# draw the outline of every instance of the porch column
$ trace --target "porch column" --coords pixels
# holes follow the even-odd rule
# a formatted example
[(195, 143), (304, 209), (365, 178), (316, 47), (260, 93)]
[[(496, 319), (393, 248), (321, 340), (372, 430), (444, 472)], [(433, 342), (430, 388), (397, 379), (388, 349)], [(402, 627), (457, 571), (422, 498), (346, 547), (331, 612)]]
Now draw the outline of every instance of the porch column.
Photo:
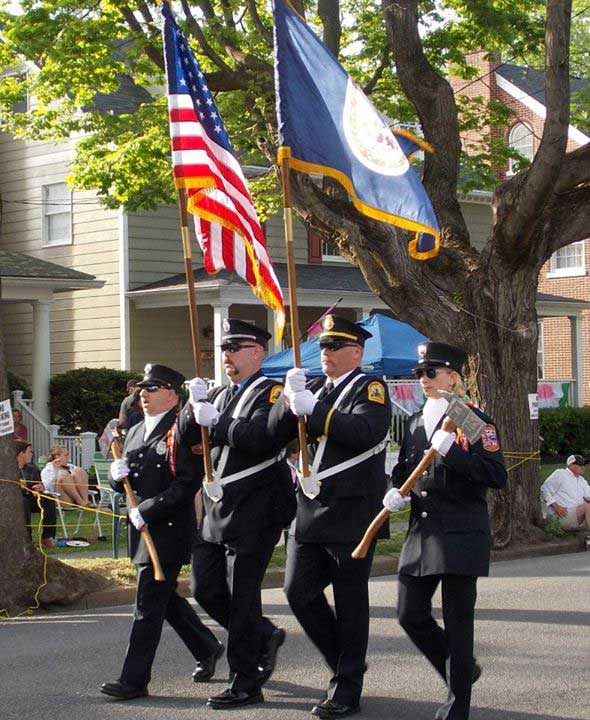
[(373, 308), (372, 304), (371, 306), (367, 307), (363, 307), (355, 308), (356, 316), (356, 322), (360, 321), (364, 318), (369, 316)]
[(267, 355), (272, 355), (282, 350), (282, 346), (281, 343), (278, 343), (275, 334), (275, 313), (271, 309), (267, 308), (267, 329), (271, 334), (271, 338), (268, 343)]
[(51, 301), (39, 300), (32, 303), (33, 307), (33, 341), (32, 364), (32, 392), (34, 403), (34, 411), (44, 421), (48, 423), (50, 418), (49, 403), (50, 357), (50, 313)]
[(214, 368), (215, 372), (214, 377), (216, 385), (225, 384), (229, 383), (227, 377), (223, 371), (222, 364), (222, 355), (220, 345), (223, 332), (222, 324), (223, 320), (229, 316), (229, 305), (213, 304), (213, 311), (214, 345)]
[(569, 317), (571, 332), (571, 347), (572, 357), (571, 361), (572, 367), (572, 377), (575, 381), (574, 391), (572, 399), (573, 405), (578, 407), (582, 407), (584, 403), (583, 370), (583, 331), (581, 314), (577, 314)]

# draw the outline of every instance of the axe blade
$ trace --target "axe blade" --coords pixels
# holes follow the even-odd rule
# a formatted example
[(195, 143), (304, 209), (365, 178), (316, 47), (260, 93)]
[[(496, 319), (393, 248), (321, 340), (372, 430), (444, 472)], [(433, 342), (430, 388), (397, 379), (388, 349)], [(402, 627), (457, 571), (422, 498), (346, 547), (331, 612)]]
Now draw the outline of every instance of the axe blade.
[(439, 391), (449, 402), (446, 414), (462, 431), (471, 445), (479, 440), (486, 426), (486, 422), (473, 412), (473, 411), (459, 396), (443, 391)]
[(104, 429), (102, 434), (98, 441), (100, 451), (105, 459), (107, 458), (113, 441), (120, 437), (117, 428), (118, 420), (115, 418), (108, 422)]

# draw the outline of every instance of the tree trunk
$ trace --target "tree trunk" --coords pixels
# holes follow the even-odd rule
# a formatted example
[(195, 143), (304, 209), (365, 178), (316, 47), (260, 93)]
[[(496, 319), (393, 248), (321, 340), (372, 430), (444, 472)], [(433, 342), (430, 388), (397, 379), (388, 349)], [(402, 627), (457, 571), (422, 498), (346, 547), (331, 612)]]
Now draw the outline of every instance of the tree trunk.
[[(38, 605), (57, 604), (61, 605), (71, 603), (89, 592), (105, 587), (108, 583), (101, 577), (87, 571), (76, 570), (56, 560), (45, 558), (31, 542), (25, 524), (25, 519), (21, 489), (17, 483), (18, 475), (12, 433), (0, 438), (0, 613), (7, 617), (30, 608), (34, 609)], [(0, 306), (0, 399), (7, 399), (9, 395), (7, 379)]]

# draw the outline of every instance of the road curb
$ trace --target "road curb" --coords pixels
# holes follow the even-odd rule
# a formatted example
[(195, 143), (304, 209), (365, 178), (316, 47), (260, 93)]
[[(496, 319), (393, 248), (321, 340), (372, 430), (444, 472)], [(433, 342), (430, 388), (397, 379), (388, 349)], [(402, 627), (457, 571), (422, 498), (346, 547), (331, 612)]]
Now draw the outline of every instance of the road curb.
[[(491, 556), (492, 562), (555, 555), (578, 552), (582, 549), (579, 538), (574, 539), (550, 541), (532, 545), (525, 545), (514, 548), (508, 548), (504, 550), (493, 550)], [(116, 587), (110, 589), (94, 592), (65, 607), (59, 607), (60, 611), (65, 612), (133, 604), (135, 596), (135, 587)], [(393, 575), (397, 573), (399, 555), (379, 555), (374, 558), (370, 577), (379, 577)], [(284, 582), (284, 568), (270, 568), (265, 575), (262, 588), (266, 589), (282, 587)], [(184, 597), (190, 597), (190, 584), (188, 579), (184, 578), (178, 582), (178, 592)]]

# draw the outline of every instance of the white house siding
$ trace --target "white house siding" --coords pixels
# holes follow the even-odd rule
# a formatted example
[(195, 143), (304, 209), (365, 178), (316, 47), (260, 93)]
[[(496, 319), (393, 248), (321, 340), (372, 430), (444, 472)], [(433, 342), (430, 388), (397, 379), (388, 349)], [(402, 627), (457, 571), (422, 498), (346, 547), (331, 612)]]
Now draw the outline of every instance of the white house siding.
[[(176, 205), (158, 207), (156, 211), (128, 213), (129, 277), (129, 290), (184, 272), (183, 251), (179, 223), (179, 213)], [(192, 218), (189, 214), (189, 228), (192, 240), (193, 260), (194, 269), (202, 266), (202, 255), (196, 244), (193, 229)]]
[[(55, 294), (51, 312), (51, 373), (55, 374), (77, 367), (120, 367), (118, 243), (118, 217), (116, 211), (105, 210), (97, 203), (95, 193), (75, 192), (73, 197), (72, 220), (73, 244), (44, 247), (42, 233), (42, 185), (65, 181), (73, 155), (72, 144), (57, 145), (47, 142), (26, 142), (15, 140), (5, 134), (0, 134), (0, 189), (3, 205), (0, 246), (4, 250), (24, 253), (93, 275), (106, 282), (103, 288)], [(23, 303), (3, 305), (3, 324), (8, 367), (30, 380), (32, 365), (32, 305)]]
[(492, 224), (492, 209), (489, 204), (461, 201), (461, 207), (470, 236), (471, 243), (479, 252), (490, 235)]

